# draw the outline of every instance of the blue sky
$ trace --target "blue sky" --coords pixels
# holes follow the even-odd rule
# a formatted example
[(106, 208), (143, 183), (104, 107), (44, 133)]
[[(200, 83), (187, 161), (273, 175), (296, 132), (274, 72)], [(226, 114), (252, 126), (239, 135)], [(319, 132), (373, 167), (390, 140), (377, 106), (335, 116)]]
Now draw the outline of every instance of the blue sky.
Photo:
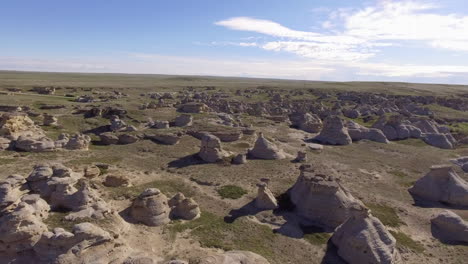
[(194, 1), (168, 0), (164, 1), (148, 0), (131, 1), (125, 0), (104, 1), (86, 0), (75, 1), (51, 0), (17, 0), (3, 2), (0, 8), (0, 69), (47, 71), (143, 73), (237, 76), (340, 81), (400, 81), (468, 84), (468, 6), (461, 0), (430, 1), (322, 1), (246, 0), (234, 1), (206, 0)]

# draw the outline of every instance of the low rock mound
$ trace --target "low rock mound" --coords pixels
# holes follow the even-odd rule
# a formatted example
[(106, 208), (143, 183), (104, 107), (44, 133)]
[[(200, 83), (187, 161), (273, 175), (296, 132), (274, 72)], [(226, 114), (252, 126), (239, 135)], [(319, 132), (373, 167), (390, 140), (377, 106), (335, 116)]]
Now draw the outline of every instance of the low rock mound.
[(330, 116), (325, 119), (323, 128), (318, 136), (317, 135), (314, 139), (324, 144), (337, 145), (348, 145), (352, 143), (352, 140), (341, 118), (337, 116)]
[(171, 208), (171, 218), (188, 220), (192, 220), (197, 218), (199, 217), (201, 212), (199, 207), (197, 203), (191, 198), (187, 198), (181, 193), (177, 193), (174, 197), (170, 199), (168, 203)]
[(331, 239), (332, 243), (337, 247), (339, 256), (350, 264), (372, 263), (391, 264), (398, 263), (401, 259), (396, 247), (396, 240), (386, 229), (379, 219), (370, 215), (368, 211), (364, 211), (354, 212), (350, 218), (336, 229)]
[(432, 232), (434, 236), (443, 242), (452, 243), (468, 243), (468, 222), (465, 221), (459, 216), (453, 212), (446, 210), (438, 214), (431, 219), (432, 228)]
[(416, 181), (414, 185), (408, 190), (415, 200), (420, 200), (432, 202), (440, 202), (454, 206), (468, 206), (468, 183), (461, 178), (451, 167), (450, 165), (441, 165), (437, 166), (433, 166), (428, 174)]
[(332, 177), (318, 173), (308, 166), (301, 166), (301, 173), (293, 187), (288, 191), (291, 201), (295, 206), (295, 212), (300, 216), (304, 217), (313, 224), (328, 229), (333, 229), (340, 225), (348, 219), (353, 211), (365, 210), (363, 204), (352, 196), (337, 180)]
[(263, 136), (263, 133), (259, 133), (256, 141), (253, 148), (249, 150), (248, 154), (249, 154), (250, 157), (258, 159), (275, 160), (283, 159), (286, 157), (285, 153), (274, 144), (267, 139)]
[(355, 122), (350, 120), (346, 124), (347, 129), (352, 141), (368, 140), (377, 142), (382, 143), (389, 143), (389, 142), (384, 134), (381, 130), (374, 128), (368, 128), (361, 125)]

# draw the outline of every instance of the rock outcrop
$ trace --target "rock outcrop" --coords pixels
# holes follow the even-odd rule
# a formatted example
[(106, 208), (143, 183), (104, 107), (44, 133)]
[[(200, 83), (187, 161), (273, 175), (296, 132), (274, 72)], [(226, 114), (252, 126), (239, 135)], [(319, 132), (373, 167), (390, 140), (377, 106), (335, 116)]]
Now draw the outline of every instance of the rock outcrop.
[(295, 113), (288, 116), (292, 124), (292, 126), (297, 127), (297, 128), (306, 132), (313, 133), (317, 133), (321, 130), (323, 125), (321, 120), (318, 116), (308, 113)]
[(248, 155), (253, 158), (259, 159), (272, 160), (276, 160), (283, 159), (286, 157), (285, 153), (274, 144), (267, 139), (263, 136), (263, 133), (258, 133), (258, 137), (255, 143), (253, 148), (249, 150)]
[(468, 206), (468, 183), (461, 178), (449, 165), (432, 166), (430, 172), (423, 177), (416, 181), (414, 185), (408, 190), (413, 197), (418, 201), (433, 202), (440, 202), (454, 206)]
[(278, 208), (278, 203), (276, 199), (271, 191), (268, 187), (267, 183), (265, 182), (261, 182), (257, 184), (258, 189), (257, 193), (257, 197), (255, 198), (254, 203), (255, 207), (262, 210), (273, 210), (277, 208)]
[(314, 225), (329, 229), (333, 229), (340, 225), (348, 219), (353, 211), (365, 210), (363, 204), (352, 196), (337, 180), (332, 177), (316, 172), (308, 166), (301, 166), (301, 173), (293, 187), (288, 191), (291, 201), (295, 206), (295, 212), (309, 221)]
[(337, 116), (330, 116), (325, 119), (323, 127), (319, 135), (313, 138), (323, 144), (338, 145), (347, 145), (352, 143), (352, 140), (341, 118)]
[(192, 115), (188, 114), (183, 114), (175, 118), (174, 123), (174, 125), (178, 127), (182, 127), (191, 126), (193, 122), (193, 118)]
[(453, 212), (445, 210), (434, 216), (431, 220), (432, 230), (433, 235), (437, 238), (443, 242), (448, 243), (468, 243), (468, 222), (465, 221), (459, 216)]
[(225, 156), (226, 158), (227, 154), (221, 147), (221, 142), (219, 138), (213, 135), (209, 134), (204, 134), (201, 141), (201, 146), (198, 155), (202, 160), (209, 163), (213, 163), (222, 160)]
[(338, 255), (349, 264), (373, 263), (390, 264), (396, 263), (400, 260), (400, 256), (396, 247), (396, 240), (386, 229), (379, 219), (369, 214), (367, 210), (354, 212), (341, 226), (337, 227), (333, 235), (330, 239), (337, 248)]
[(151, 226), (158, 226), (163, 225), (170, 222), (170, 209), (168, 203), (167, 197), (163, 194), (158, 189), (154, 188), (148, 188), (141, 193), (133, 202), (130, 209), (130, 215), (135, 221), (140, 222), (146, 225)]
[(374, 128), (368, 128), (361, 125), (353, 121), (348, 121), (346, 124), (347, 129), (352, 141), (368, 140), (377, 142), (382, 143), (389, 143), (389, 142), (386, 137), (381, 130)]
[(197, 203), (191, 198), (186, 198), (183, 194), (179, 192), (174, 197), (169, 200), (168, 205), (170, 206), (171, 210), (171, 218), (187, 220), (191, 220), (195, 219), (199, 217), (201, 212), (199, 207)]

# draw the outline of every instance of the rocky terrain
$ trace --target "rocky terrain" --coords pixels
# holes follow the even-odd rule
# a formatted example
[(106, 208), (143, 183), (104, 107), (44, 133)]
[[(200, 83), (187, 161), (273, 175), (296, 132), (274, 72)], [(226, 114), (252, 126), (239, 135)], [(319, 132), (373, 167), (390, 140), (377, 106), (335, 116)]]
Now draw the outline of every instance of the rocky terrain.
[(468, 255), (468, 87), (462, 86), (391, 83), (338, 83), (229, 78), (137, 75), (61, 74), (44, 73), (0, 72), (0, 263), (77, 263), (148, 264), (215, 263), (219, 264), (348, 263), (466, 263)]

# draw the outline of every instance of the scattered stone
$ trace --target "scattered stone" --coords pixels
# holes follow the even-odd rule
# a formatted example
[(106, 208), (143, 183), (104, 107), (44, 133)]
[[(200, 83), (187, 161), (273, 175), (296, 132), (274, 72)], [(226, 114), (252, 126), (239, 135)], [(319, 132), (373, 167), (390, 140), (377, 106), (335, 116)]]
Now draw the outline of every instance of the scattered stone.
[(206, 104), (202, 103), (189, 103), (179, 106), (178, 111), (186, 113), (202, 113), (207, 112), (209, 108), (208, 107)]

